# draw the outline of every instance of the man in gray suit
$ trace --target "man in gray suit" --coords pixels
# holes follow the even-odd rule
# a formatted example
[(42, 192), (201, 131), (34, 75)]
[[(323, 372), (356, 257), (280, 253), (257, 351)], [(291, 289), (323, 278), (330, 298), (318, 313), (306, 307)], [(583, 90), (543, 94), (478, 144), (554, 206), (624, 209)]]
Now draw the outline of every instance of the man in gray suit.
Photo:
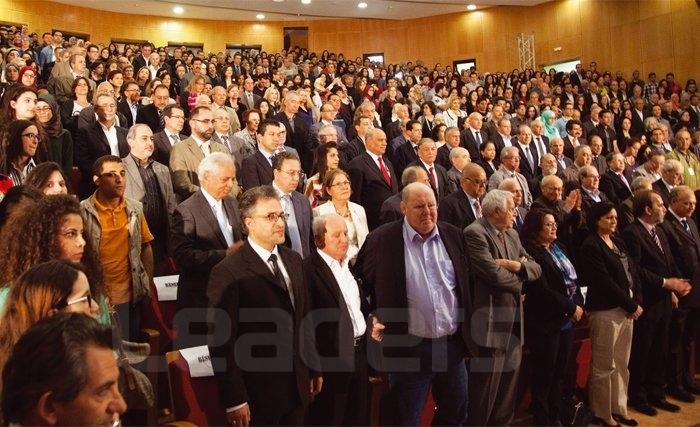
[(154, 151), (153, 133), (146, 124), (137, 124), (131, 127), (127, 135), (127, 142), (130, 148), (129, 154), (122, 159), (126, 171), (125, 190), (125, 196), (140, 201), (143, 205), (145, 217), (155, 241), (151, 242), (154, 255), (154, 270), (156, 276), (164, 274), (167, 270), (166, 265), (168, 234), (171, 224), (172, 215), (176, 207), (176, 201), (172, 186), (169, 168), (151, 158)]
[(312, 221), (312, 211), (308, 199), (296, 190), (298, 186), (301, 173), (301, 164), (297, 155), (285, 151), (277, 154), (272, 161), (274, 179), (272, 185), (279, 195), (283, 209), (288, 216), (285, 229), (285, 245), (298, 253), (305, 259), (313, 247), (313, 241), (311, 225)]
[(253, 92), (254, 86), (254, 81), (251, 77), (247, 77), (244, 81), (243, 93), (240, 98), (240, 102), (246, 106), (246, 109), (251, 109), (256, 108), (257, 103), (261, 97)]
[(198, 165), (209, 153), (220, 152), (228, 153), (223, 145), (211, 140), (214, 129), (213, 112), (207, 107), (198, 107), (192, 110), (189, 121), (192, 131), (191, 136), (172, 147), (170, 158), (170, 167), (174, 191), (178, 194), (180, 202), (185, 200), (199, 189), (199, 182), (197, 174)]
[[(75, 53), (70, 56), (69, 61), (70, 73), (71, 74), (53, 77), (47, 82), (47, 87), (49, 91), (55, 98), (59, 106), (72, 97), (71, 88), (75, 79), (79, 77), (86, 77), (86, 67), (85, 56), (78, 53)], [(95, 82), (88, 78), (88, 82), (91, 92), (95, 92)]]
[(464, 230), (468, 253), (474, 276), (473, 289), (473, 299), (474, 313), (471, 320), (472, 337), (478, 346), (478, 358), (471, 359), (469, 389), (469, 425), (509, 425), (516, 407), (515, 394), (521, 359), (521, 347), (523, 343), (522, 304), (522, 285), (524, 281), (537, 280), (541, 274), (541, 268), (525, 251), (513, 226), (516, 209), (512, 193), (495, 189), (487, 193), (482, 202), (483, 217), (474, 222)]
[(248, 144), (242, 139), (234, 135), (234, 132), (231, 125), (230, 116), (227, 111), (222, 108), (214, 110), (214, 131), (211, 140), (222, 144), (233, 157), (235, 161), (237, 171), (241, 169), (242, 160), (250, 155), (254, 154), (255, 149)]
[(503, 180), (509, 178), (515, 178), (520, 184), (523, 196), (523, 207), (529, 210), (533, 201), (533, 197), (530, 191), (528, 182), (524, 176), (518, 172), (520, 161), (520, 156), (518, 148), (514, 147), (505, 147), (501, 152), (500, 156), (501, 164), (499, 170), (493, 173), (489, 180), (488, 185), (489, 190), (497, 189)]
[(336, 142), (339, 144), (346, 144), (348, 141), (344, 130), (333, 122), (337, 114), (335, 107), (329, 102), (322, 104), (320, 111), (320, 118), (319, 122), (312, 125), (309, 130), (309, 140), (308, 145), (310, 149), (314, 150), (319, 145), (320, 139), (320, 130), (326, 126), (334, 126), (337, 132), (337, 138)]

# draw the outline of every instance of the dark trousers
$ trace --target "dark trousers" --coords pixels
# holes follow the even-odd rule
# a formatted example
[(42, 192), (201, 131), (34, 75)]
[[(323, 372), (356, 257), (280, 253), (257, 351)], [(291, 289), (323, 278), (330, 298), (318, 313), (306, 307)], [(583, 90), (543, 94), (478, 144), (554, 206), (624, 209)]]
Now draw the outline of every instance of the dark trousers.
[(668, 334), (671, 315), (671, 306), (670, 297), (644, 308), (644, 313), (634, 324), (633, 336), (629, 366), (630, 377), (628, 394), (630, 404), (638, 404), (647, 403), (649, 399), (665, 399), (666, 371), (666, 364), (668, 352)]
[(680, 308), (674, 310), (671, 317), (669, 333), (669, 355), (667, 373), (667, 379), (669, 388), (684, 388), (692, 384), (693, 380), (690, 375), (691, 351), (691, 347), (700, 326), (700, 308)]
[(122, 339), (128, 341), (141, 341), (141, 335), (140, 329), (141, 319), (141, 303), (133, 304), (129, 302), (127, 303), (113, 305), (116, 312)]
[(436, 408), (432, 423), (435, 426), (462, 426), (467, 419), (468, 401), (467, 391), (468, 383), (466, 367), (464, 361), (464, 350), (458, 335), (450, 339), (424, 340), (416, 346), (414, 355), (419, 358), (421, 368), (413, 372), (401, 372), (389, 373), (390, 394), (395, 405), (398, 424), (402, 426), (418, 426), (431, 386)]
[(302, 426), (304, 422), (305, 407), (300, 405), (295, 407), (290, 411), (278, 416), (271, 416), (268, 414), (251, 411), (251, 426)]
[(316, 426), (364, 426), (369, 425), (369, 384), (366, 346), (362, 344), (354, 348), (355, 352), (354, 358), (355, 364), (355, 370), (351, 373), (343, 373), (323, 372), (324, 381), (322, 390), (309, 406), (309, 425)]
[(530, 350), (530, 362), (532, 369), (531, 381), (532, 403), (531, 409), (534, 417), (534, 424), (543, 426), (560, 424), (560, 403), (563, 397), (562, 392), (562, 384), (572, 349), (573, 341), (573, 327), (554, 333), (546, 333), (539, 331), (529, 334), (527, 343)]

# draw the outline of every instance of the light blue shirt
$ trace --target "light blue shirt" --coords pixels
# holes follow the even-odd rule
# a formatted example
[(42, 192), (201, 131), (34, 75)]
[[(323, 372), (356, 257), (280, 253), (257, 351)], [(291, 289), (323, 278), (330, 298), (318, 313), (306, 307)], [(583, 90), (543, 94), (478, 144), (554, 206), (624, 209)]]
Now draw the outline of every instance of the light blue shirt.
[(428, 238), (423, 239), (404, 219), (403, 230), (407, 298), (409, 314), (408, 319), (408, 330), (409, 334), (425, 338), (437, 338), (454, 334), (458, 330), (459, 319), (459, 310), (456, 292), (456, 278), (452, 262), (436, 226)]

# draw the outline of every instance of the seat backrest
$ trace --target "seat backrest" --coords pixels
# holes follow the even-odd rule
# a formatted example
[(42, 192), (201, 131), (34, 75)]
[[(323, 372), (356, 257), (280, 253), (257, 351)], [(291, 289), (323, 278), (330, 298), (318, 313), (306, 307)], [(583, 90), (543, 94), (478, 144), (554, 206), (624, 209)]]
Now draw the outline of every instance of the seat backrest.
[(177, 301), (158, 301), (157, 292), (152, 282), (150, 286), (151, 290), (149, 299), (144, 305), (142, 311), (142, 326), (157, 330), (161, 335), (159, 354), (163, 354), (166, 351), (172, 349), (172, 344), (176, 337), (176, 333), (172, 323), (177, 310)]
[(173, 407), (176, 420), (190, 422), (198, 426), (220, 426), (227, 425), (224, 408), (220, 406), (218, 387), (215, 377), (202, 377), (192, 378), (189, 371), (189, 367), (186, 361), (181, 355), (179, 351), (173, 351), (166, 354), (166, 358), (168, 365), (168, 374)]

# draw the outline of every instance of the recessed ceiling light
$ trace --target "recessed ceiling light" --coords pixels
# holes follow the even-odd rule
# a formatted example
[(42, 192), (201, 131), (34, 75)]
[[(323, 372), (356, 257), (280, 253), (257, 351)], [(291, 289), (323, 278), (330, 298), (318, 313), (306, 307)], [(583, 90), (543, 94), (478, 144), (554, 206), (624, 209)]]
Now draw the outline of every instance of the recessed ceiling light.
[(474, 4), (469, 4), (467, 7), (468, 10), (472, 11), (476, 9), (478, 7)]
[(301, 0), (301, 3), (304, 4), (310, 4), (311, 2), (311, 0)]
[(358, 3), (357, 7), (363, 9), (368, 7), (366, 6), (368, 6), (366, 2), (362, 2)]
[(263, 14), (257, 14), (256, 17), (258, 19), (265, 19), (265, 15)]
[(173, 8), (173, 12), (176, 14), (180, 14), (184, 13), (184, 8), (180, 6), (176, 6)]
[(284, 0), (272, 0), (275, 2), (279, 3), (284, 2)]

